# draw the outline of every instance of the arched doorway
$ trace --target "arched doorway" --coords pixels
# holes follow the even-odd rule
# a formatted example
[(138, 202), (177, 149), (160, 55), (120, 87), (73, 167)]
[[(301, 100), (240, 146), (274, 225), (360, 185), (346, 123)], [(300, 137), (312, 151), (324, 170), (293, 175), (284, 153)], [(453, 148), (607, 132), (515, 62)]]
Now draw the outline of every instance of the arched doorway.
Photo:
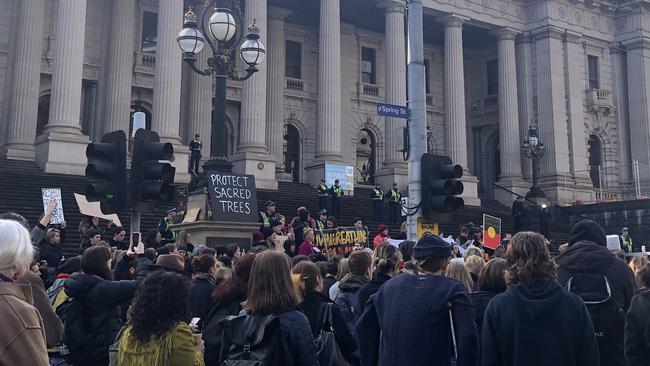
[(357, 135), (356, 142), (357, 140), (356, 157), (356, 181), (358, 184), (369, 185), (373, 185), (375, 181), (376, 142), (374, 134), (369, 129), (361, 129)]
[(50, 94), (45, 94), (40, 97), (38, 102), (37, 123), (37, 131), (36, 136), (40, 135), (43, 133), (48, 122), (49, 116), (50, 98)]
[(293, 124), (285, 124), (284, 127), (283, 155), (284, 155), (284, 171), (292, 175), (292, 179), (295, 183), (300, 181), (300, 138), (298, 129)]
[(589, 171), (592, 184), (594, 188), (601, 188), (600, 169), (602, 165), (603, 161), (602, 140), (596, 135), (593, 134), (589, 136), (588, 144), (589, 150), (589, 159), (588, 159), (590, 171)]

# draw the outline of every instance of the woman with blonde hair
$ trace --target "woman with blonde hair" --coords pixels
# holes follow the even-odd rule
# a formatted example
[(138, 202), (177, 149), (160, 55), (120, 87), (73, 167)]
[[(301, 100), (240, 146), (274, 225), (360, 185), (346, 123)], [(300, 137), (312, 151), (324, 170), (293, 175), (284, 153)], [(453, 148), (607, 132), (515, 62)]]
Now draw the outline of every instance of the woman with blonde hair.
[(362, 312), (369, 297), (377, 292), (382, 285), (396, 275), (400, 273), (400, 265), (402, 258), (401, 253), (397, 247), (385, 243), (376, 247), (373, 254), (373, 273), (371, 281), (360, 289), (358, 295), (359, 300), (358, 305), (360, 312)]
[(320, 253), (320, 250), (315, 246), (314, 241), (315, 236), (314, 234), (314, 230), (310, 228), (304, 228), (303, 236), (304, 240), (299, 247), (299, 254), (308, 256), (314, 254)]
[(473, 255), (465, 258), (465, 265), (469, 272), (472, 280), (473, 288), (475, 290), (477, 289), (478, 285), (479, 274), (484, 267), (486, 263), (483, 257)]
[(641, 284), (639, 276), (639, 272), (646, 266), (650, 263), (647, 256), (643, 255), (644, 256), (637, 256), (633, 257), (629, 264), (629, 266), (632, 271), (634, 275), (637, 290), (637, 294), (641, 286)]
[(0, 303), (0, 318), (4, 329), (0, 334), (0, 365), (29, 365), (44, 366), (48, 365), (48, 356), (43, 321), (37, 309), (32, 305), (33, 300), (30, 286), (16, 283), (27, 271), (33, 257), (33, 249), (29, 232), (19, 222), (11, 220), (0, 220)]
[(472, 293), (474, 288), (472, 279), (468, 270), (464, 262), (457, 261), (451, 261), (447, 267), (446, 274), (445, 272), (446, 277), (456, 280), (462, 283), (466, 289), (468, 293)]
[(340, 292), (339, 285), (342, 278), (350, 272), (348, 258), (342, 258), (339, 262), (336, 277), (336, 281), (331, 287), (329, 291), (329, 298), (333, 301), (339, 296)]

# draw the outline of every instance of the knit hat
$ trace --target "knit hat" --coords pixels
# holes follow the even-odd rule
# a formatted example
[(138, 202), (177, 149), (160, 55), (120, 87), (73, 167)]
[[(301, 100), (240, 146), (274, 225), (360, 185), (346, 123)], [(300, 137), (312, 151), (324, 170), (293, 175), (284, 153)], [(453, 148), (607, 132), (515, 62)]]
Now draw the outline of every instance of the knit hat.
[(592, 220), (587, 219), (583, 219), (574, 225), (570, 232), (569, 237), (568, 244), (570, 246), (580, 241), (590, 241), (602, 246), (606, 246), (607, 244), (606, 234), (602, 227), (596, 222)]
[(100, 231), (96, 229), (90, 229), (86, 232), (87, 238), (92, 238), (97, 235), (101, 235), (101, 231)]
[(446, 258), (451, 256), (451, 245), (436, 236), (429, 233), (426, 233), (422, 238), (418, 240), (413, 250), (415, 259), (422, 259), (427, 257), (431, 257)]
[(266, 201), (264, 205), (265, 208), (273, 207), (276, 206), (276, 203), (272, 201)]

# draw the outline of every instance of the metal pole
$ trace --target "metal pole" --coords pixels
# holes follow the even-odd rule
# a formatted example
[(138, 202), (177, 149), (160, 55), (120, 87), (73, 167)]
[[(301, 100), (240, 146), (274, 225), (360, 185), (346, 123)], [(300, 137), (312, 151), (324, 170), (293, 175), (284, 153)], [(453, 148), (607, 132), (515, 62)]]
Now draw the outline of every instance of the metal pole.
[(539, 160), (534, 158), (532, 160), (532, 175), (533, 185), (532, 190), (534, 193), (535, 197), (536, 197), (539, 190), (538, 186), (539, 172)]
[[(131, 233), (137, 232), (141, 232), (140, 229), (141, 213), (138, 211), (134, 209), (131, 210), (130, 229)], [(137, 243), (134, 244), (137, 245)], [(142, 239), (142, 234), (141, 237)]]
[(598, 165), (598, 172), (599, 184), (600, 200), (604, 200), (603, 195), (603, 176), (602, 169), (601, 165)]
[[(425, 91), (425, 72), (424, 57), (422, 0), (407, 0), (408, 49), (408, 63), (407, 67), (408, 89), (408, 105), (410, 109), (409, 134), (409, 206), (416, 207), (421, 204), (421, 168), (420, 163), (422, 154), (426, 153), (427, 143)], [(409, 240), (417, 241), (417, 218), (422, 216), (420, 208), (412, 215), (407, 217), (407, 236)]]
[(226, 145), (225, 141), (226, 131), (225, 125), (226, 113), (226, 86), (227, 76), (217, 73), (214, 82), (214, 91), (212, 100), (211, 135), (211, 158), (204, 165), (204, 170), (231, 171), (232, 165), (226, 158)]

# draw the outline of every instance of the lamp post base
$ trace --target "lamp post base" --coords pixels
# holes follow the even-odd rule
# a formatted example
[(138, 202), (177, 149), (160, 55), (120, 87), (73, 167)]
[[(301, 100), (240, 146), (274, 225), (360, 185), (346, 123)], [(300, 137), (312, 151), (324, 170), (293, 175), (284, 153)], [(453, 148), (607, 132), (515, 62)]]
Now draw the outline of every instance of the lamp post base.
[(211, 159), (203, 163), (202, 167), (203, 169), (201, 173), (197, 174), (193, 174), (190, 182), (188, 186), (188, 192), (204, 191), (206, 187), (205, 179), (205, 175), (209, 172), (214, 172), (231, 173), (232, 171), (233, 164), (225, 158), (211, 158)]
[(546, 197), (543, 191), (537, 185), (533, 185), (530, 189), (526, 194), (526, 198), (546, 198)]

